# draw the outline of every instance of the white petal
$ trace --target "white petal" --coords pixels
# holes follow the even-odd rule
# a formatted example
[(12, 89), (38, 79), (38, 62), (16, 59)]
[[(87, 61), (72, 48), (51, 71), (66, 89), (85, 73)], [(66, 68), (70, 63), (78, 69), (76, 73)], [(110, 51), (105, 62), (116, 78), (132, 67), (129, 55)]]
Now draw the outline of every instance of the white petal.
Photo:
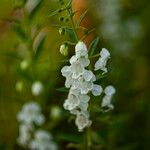
[(69, 66), (64, 66), (61, 70), (62, 76), (67, 77), (71, 74), (71, 67)]
[(105, 59), (108, 59), (110, 57), (110, 53), (106, 48), (102, 48), (102, 51), (100, 52), (100, 56)]
[(104, 98), (102, 100), (101, 107), (103, 112), (107, 112), (113, 109), (114, 109), (114, 107), (112, 103), (111, 105), (112, 96), (106, 96), (108, 95), (104, 96)]
[(68, 98), (65, 102), (64, 104), (64, 108), (68, 110), (72, 110), (76, 108), (78, 105), (79, 107), (80, 101), (77, 94), (72, 92), (73, 91), (71, 91), (68, 96)]
[(91, 81), (91, 79), (92, 79), (94, 75), (92, 71), (86, 70), (85, 70), (83, 74), (83, 78), (87, 81)]
[(89, 66), (90, 62), (90, 60), (88, 58), (82, 57), (80, 59), (79, 57), (79, 61), (82, 66), (85, 67)]
[(100, 59), (96, 62), (94, 67), (96, 68), (94, 70), (96, 71), (100, 69), (101, 70), (105, 72), (107, 72), (107, 70), (106, 66), (107, 60), (106, 60), (102, 58), (98, 58)]
[(116, 91), (114, 87), (110, 85), (106, 87), (104, 91), (105, 94), (111, 96), (114, 94), (115, 94)]
[(88, 52), (87, 53), (87, 48), (85, 44), (84, 43), (80, 41), (81, 42), (78, 42), (75, 48), (76, 56), (79, 58), (83, 56), (86, 56)]
[(80, 101), (82, 101), (84, 103), (88, 103), (90, 99), (90, 97), (89, 96), (84, 94), (80, 94), (79, 97)]
[(70, 59), (70, 64), (71, 64), (75, 63), (78, 59), (75, 54), (74, 57), (73, 55)]
[(70, 88), (71, 87), (74, 80), (73, 80), (71, 75), (67, 77), (66, 76), (65, 86), (66, 88)]
[(78, 127), (79, 132), (82, 132), (85, 127), (89, 127), (90, 126), (92, 122), (87, 118), (89, 117), (84, 114), (80, 113), (81, 114), (78, 114), (76, 119), (75, 122), (75, 123)]
[(72, 64), (71, 68), (72, 74), (73, 72), (72, 78), (76, 79), (80, 77), (80, 75), (82, 75), (84, 71), (84, 67), (82, 67), (82, 65), (78, 62), (73, 64)]
[(92, 91), (93, 86), (93, 82), (83, 81), (81, 81), (80, 84), (81, 94), (87, 94), (91, 89)]
[(101, 86), (96, 84), (93, 85), (92, 94), (95, 96), (97, 96), (101, 95), (101, 94), (103, 90)]

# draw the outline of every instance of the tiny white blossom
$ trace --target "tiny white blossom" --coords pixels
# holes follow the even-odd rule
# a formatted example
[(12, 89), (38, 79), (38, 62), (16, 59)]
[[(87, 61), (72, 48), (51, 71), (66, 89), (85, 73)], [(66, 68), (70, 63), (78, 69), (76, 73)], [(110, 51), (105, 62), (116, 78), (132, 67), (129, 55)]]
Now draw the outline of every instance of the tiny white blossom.
[(79, 41), (76, 46), (75, 49), (76, 54), (77, 58), (78, 58), (82, 57), (87, 56), (88, 53), (86, 45), (83, 43), (85, 42)]
[(106, 67), (107, 63), (107, 62), (110, 57), (110, 54), (108, 50), (104, 48), (103, 48), (101, 52), (100, 53), (100, 57), (96, 63), (95, 64), (95, 71), (100, 70), (104, 71), (106, 74), (108, 71)]
[(79, 132), (82, 132), (84, 128), (91, 126), (92, 122), (93, 121), (89, 120), (89, 114), (87, 113), (88, 114), (83, 113), (79, 113), (78, 112), (77, 117), (75, 121), (76, 126), (77, 125)]
[(77, 92), (73, 90), (72, 89), (69, 93), (68, 98), (69, 99), (65, 100), (64, 107), (66, 110), (70, 110), (75, 109), (78, 105), (79, 107), (80, 101), (80, 100)]
[(25, 147), (27, 145), (31, 138), (31, 132), (33, 131), (33, 127), (29, 124), (21, 124), (19, 127), (19, 136), (17, 140), (17, 141), (19, 145)]
[(22, 110), (18, 113), (17, 117), (18, 121), (23, 123), (30, 124), (34, 123), (38, 125), (42, 125), (44, 123), (45, 119), (43, 115), (41, 113), (41, 109), (39, 105), (37, 103), (33, 102), (28, 102), (30, 103), (27, 103), (23, 106)]
[(57, 150), (57, 146), (52, 140), (52, 135), (46, 131), (42, 130), (37, 130), (34, 135), (34, 139), (30, 142), (29, 148), (32, 150), (36, 150), (34, 149), (39, 150)]
[(114, 87), (110, 85), (111, 86), (107, 86), (104, 90), (105, 95), (106, 94), (102, 100), (101, 107), (103, 112), (107, 112), (113, 109), (114, 109), (114, 107), (112, 103), (111, 103), (113, 95), (114, 95), (116, 91)]
[(42, 83), (39, 81), (37, 81), (33, 83), (32, 86), (31, 90), (33, 95), (36, 96), (40, 95), (43, 91), (44, 88)]
[(101, 95), (101, 94), (103, 90), (101, 86), (96, 84), (93, 85), (92, 94), (95, 96), (97, 96)]
[(106, 95), (111, 96), (114, 94), (115, 94), (116, 90), (113, 86), (110, 85), (106, 87), (104, 91), (104, 92)]
[(95, 75), (94, 75), (92, 71), (88, 70), (85, 70), (83, 74), (83, 79), (84, 77), (85, 81), (91, 81)]

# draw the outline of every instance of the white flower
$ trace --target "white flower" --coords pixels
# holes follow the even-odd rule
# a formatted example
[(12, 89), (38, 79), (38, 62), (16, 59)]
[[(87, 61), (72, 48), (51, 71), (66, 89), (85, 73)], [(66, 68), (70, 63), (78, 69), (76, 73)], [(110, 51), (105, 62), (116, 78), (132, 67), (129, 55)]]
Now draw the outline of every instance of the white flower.
[(101, 70), (105, 72), (106, 74), (108, 71), (106, 67), (107, 62), (110, 57), (110, 54), (108, 50), (104, 48), (103, 48), (101, 52), (100, 53), (100, 57), (96, 63), (95, 64), (95, 71), (100, 69)]
[(114, 95), (116, 91), (114, 87), (112, 86), (107, 86), (104, 91), (105, 95), (106, 94), (102, 100), (101, 107), (103, 112), (107, 112), (113, 109), (114, 109), (114, 107), (112, 103), (111, 103), (113, 95)]
[(83, 68), (82, 64), (78, 61), (76, 62), (71, 65), (72, 77), (73, 79), (77, 79), (78, 78), (82, 75), (83, 75), (84, 71), (84, 66)]
[(39, 81), (37, 81), (33, 83), (32, 86), (31, 90), (33, 95), (36, 96), (40, 95), (42, 92), (44, 88), (42, 83)]
[(72, 110), (76, 108), (78, 105), (79, 107), (80, 101), (78, 94), (75, 90), (70, 90), (68, 97), (68, 98), (69, 99), (65, 100), (64, 107), (66, 110)]
[(27, 145), (31, 138), (31, 132), (33, 131), (33, 127), (29, 124), (21, 124), (19, 128), (19, 136), (17, 140), (18, 144), (24, 147)]
[(51, 134), (43, 130), (37, 130), (35, 133), (34, 138), (35, 139), (31, 141), (29, 147), (31, 148), (29, 149), (36, 150), (34, 149), (39, 150), (57, 150), (57, 145), (52, 141), (52, 137)]
[(86, 113), (79, 113), (78, 112), (77, 117), (75, 121), (76, 126), (77, 125), (79, 132), (82, 132), (84, 128), (91, 126), (92, 122), (93, 121), (89, 120), (89, 116), (88, 112)]
[(92, 94), (95, 96), (97, 96), (101, 95), (101, 94), (103, 90), (101, 86), (96, 84), (93, 85)]
[(110, 85), (106, 87), (104, 91), (104, 92), (106, 95), (111, 96), (114, 94), (115, 94), (116, 90), (113, 86)]
[(41, 113), (41, 109), (39, 105), (37, 103), (33, 102), (28, 102), (30, 103), (27, 103), (23, 106), (22, 110), (18, 113), (17, 117), (18, 121), (23, 123), (30, 124), (34, 123), (38, 125), (42, 125), (44, 123), (45, 119), (43, 115)]
[(84, 78), (81, 77), (79, 80), (79, 88), (81, 92), (81, 94), (86, 94), (90, 91), (92, 90), (93, 86), (93, 82), (91, 81), (85, 81)]
[(79, 41), (76, 46), (75, 49), (76, 54), (77, 58), (83, 57), (87, 56), (88, 53), (86, 45), (83, 43), (85, 42)]
[(94, 80), (95, 82), (95, 76), (92, 71), (88, 70), (85, 70), (83, 74), (83, 79), (84, 77), (85, 81), (93, 81)]

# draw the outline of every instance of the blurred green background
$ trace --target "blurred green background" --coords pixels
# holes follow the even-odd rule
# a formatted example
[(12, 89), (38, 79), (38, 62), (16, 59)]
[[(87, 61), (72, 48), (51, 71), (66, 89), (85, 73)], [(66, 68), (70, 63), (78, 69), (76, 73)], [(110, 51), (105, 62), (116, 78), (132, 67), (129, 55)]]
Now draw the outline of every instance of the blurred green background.
[[(78, 134), (74, 129), (74, 125), (68, 125), (67, 119), (64, 119), (67, 115), (62, 106), (66, 95), (59, 92), (56, 89), (63, 86), (64, 80), (60, 73), (60, 69), (62, 66), (61, 60), (66, 59), (59, 52), (59, 47), (64, 39), (58, 34), (58, 28), (52, 25), (60, 23), (57, 16), (52, 18), (49, 17), (50, 12), (59, 7), (57, 1), (43, 0), (40, 4), (35, 13), (30, 16), (28, 12), (24, 13), (25, 9), (22, 8), (23, 0), (0, 0), (0, 149), (4, 150), (11, 149), (19, 149), (16, 143), (16, 139), (18, 135), (18, 124), (16, 119), (16, 115), (24, 103), (33, 99), (38, 101), (41, 105), (48, 121), (44, 128), (50, 129), (61, 148), (68, 142), (67, 139), (62, 136), (58, 138), (58, 135), (62, 133), (68, 132), (73, 130), (74, 134)], [(111, 114), (112, 118), (112, 122), (106, 126), (105, 121), (101, 123), (100, 121), (94, 123), (95, 131), (100, 133), (105, 140), (107, 146), (101, 149), (124, 150), (150, 150), (150, 75), (150, 20), (150, 0), (120, 0), (115, 2), (120, 4), (118, 13), (119, 19), (112, 21), (108, 19), (109, 29), (113, 27), (119, 29), (114, 32), (110, 32), (104, 27), (107, 23), (106, 18), (100, 13), (99, 8), (105, 11), (101, 6), (105, 6), (104, 0), (95, 0), (94, 2), (98, 7), (98, 11), (91, 10), (95, 17), (95, 21), (97, 24), (96, 32), (100, 35), (100, 42), (102, 46), (110, 49), (112, 55), (111, 70), (106, 82), (108, 84), (112, 84), (117, 88), (117, 93), (114, 99), (115, 110)], [(36, 40), (38, 41), (46, 33), (47, 34), (42, 45), (42, 50), (35, 60), (30, 63), (30, 68), (24, 71), (20, 70), (20, 65), (21, 61), (27, 58), (30, 60), (37, 44)], [(37, 80), (39, 80), (43, 82), (45, 90), (41, 96), (37, 97), (32, 96), (30, 88), (32, 83)], [(63, 113), (62, 118), (56, 123), (55, 127), (51, 127), (52, 118), (49, 113), (53, 106), (59, 106)], [(16, 82), (21, 81), (23, 85), (23, 90), (18, 92), (16, 89)], [(129, 21), (136, 20), (128, 29), (124, 25)], [(116, 6), (110, 5), (107, 10), (115, 9), (117, 10)], [(21, 23), (21, 30), (20, 27), (20, 21)], [(108, 34), (104, 31), (107, 30)], [(111, 18), (114, 16), (108, 16)], [(22, 28), (25, 33), (22, 32)]]

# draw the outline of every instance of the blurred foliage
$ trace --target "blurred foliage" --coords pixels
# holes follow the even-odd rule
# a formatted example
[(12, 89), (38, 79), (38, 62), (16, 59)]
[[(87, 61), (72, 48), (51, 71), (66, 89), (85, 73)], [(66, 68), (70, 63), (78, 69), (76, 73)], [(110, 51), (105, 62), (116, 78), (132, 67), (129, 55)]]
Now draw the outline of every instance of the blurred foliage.
[[(26, 12), (22, 7), (26, 1), (23, 0), (1, 0), (0, 3), (0, 123), (0, 149), (4, 150), (21, 149), (16, 145), (16, 140), (18, 136), (18, 124), (16, 119), (16, 115), (24, 103), (33, 99), (39, 102), (43, 109), (43, 112), (47, 118), (47, 122), (44, 127), (53, 133), (55, 139), (61, 149), (73, 149), (70, 147), (75, 147), (79, 148), (78, 144), (84, 142), (85, 135), (81, 133), (78, 133), (73, 121), (73, 118), (67, 119), (69, 115), (67, 111), (63, 110), (63, 104), (64, 100), (67, 95), (60, 92), (61, 91), (67, 90), (59, 87), (63, 87), (64, 79), (62, 80), (60, 69), (64, 63), (60, 60), (66, 59), (59, 52), (59, 47), (62, 43), (63, 39), (59, 34), (57, 24), (59, 24), (59, 17), (57, 16), (49, 17), (52, 11), (59, 7), (57, 2), (53, 0), (48, 0), (36, 1), (38, 2), (31, 12)], [(126, 52), (113, 49), (112, 43), (106, 40), (96, 28), (96, 30), (100, 36), (100, 46), (105, 47), (111, 50), (112, 56), (111, 70), (108, 80), (105, 80), (103, 84), (114, 84), (117, 90), (117, 93), (114, 99), (115, 109), (111, 114), (103, 114), (98, 111), (99, 101), (95, 101), (97, 105), (93, 106), (93, 113), (100, 117), (93, 117), (92, 134), (93, 143), (96, 145), (93, 149), (128, 150), (150, 150), (150, 105), (149, 101), (150, 97), (150, 67), (149, 69), (150, 61), (150, 49), (149, 45), (150, 33), (150, 23), (149, 19), (150, 9), (150, 1), (146, 0), (122, 0), (122, 20), (132, 16), (138, 18), (142, 27), (142, 36), (134, 39), (134, 46)], [(35, 98), (31, 93), (31, 84), (38, 80), (42, 81), (45, 89), (41, 96)], [(59, 106), (62, 110), (61, 117), (57, 119), (51, 117), (50, 110), (55, 106)], [(30, 67), (25, 70), (20, 70), (20, 64), (26, 57), (30, 64)], [(21, 81), (23, 84), (23, 91), (16, 92), (16, 81)], [(93, 53), (92, 47), (96, 47), (99, 40), (98, 37), (91, 45), (91, 49), (90, 53)], [(101, 18), (94, 17), (97, 25), (101, 25)], [(97, 12), (92, 9), (92, 14), (96, 14)], [(121, 43), (123, 47), (125, 43)]]

